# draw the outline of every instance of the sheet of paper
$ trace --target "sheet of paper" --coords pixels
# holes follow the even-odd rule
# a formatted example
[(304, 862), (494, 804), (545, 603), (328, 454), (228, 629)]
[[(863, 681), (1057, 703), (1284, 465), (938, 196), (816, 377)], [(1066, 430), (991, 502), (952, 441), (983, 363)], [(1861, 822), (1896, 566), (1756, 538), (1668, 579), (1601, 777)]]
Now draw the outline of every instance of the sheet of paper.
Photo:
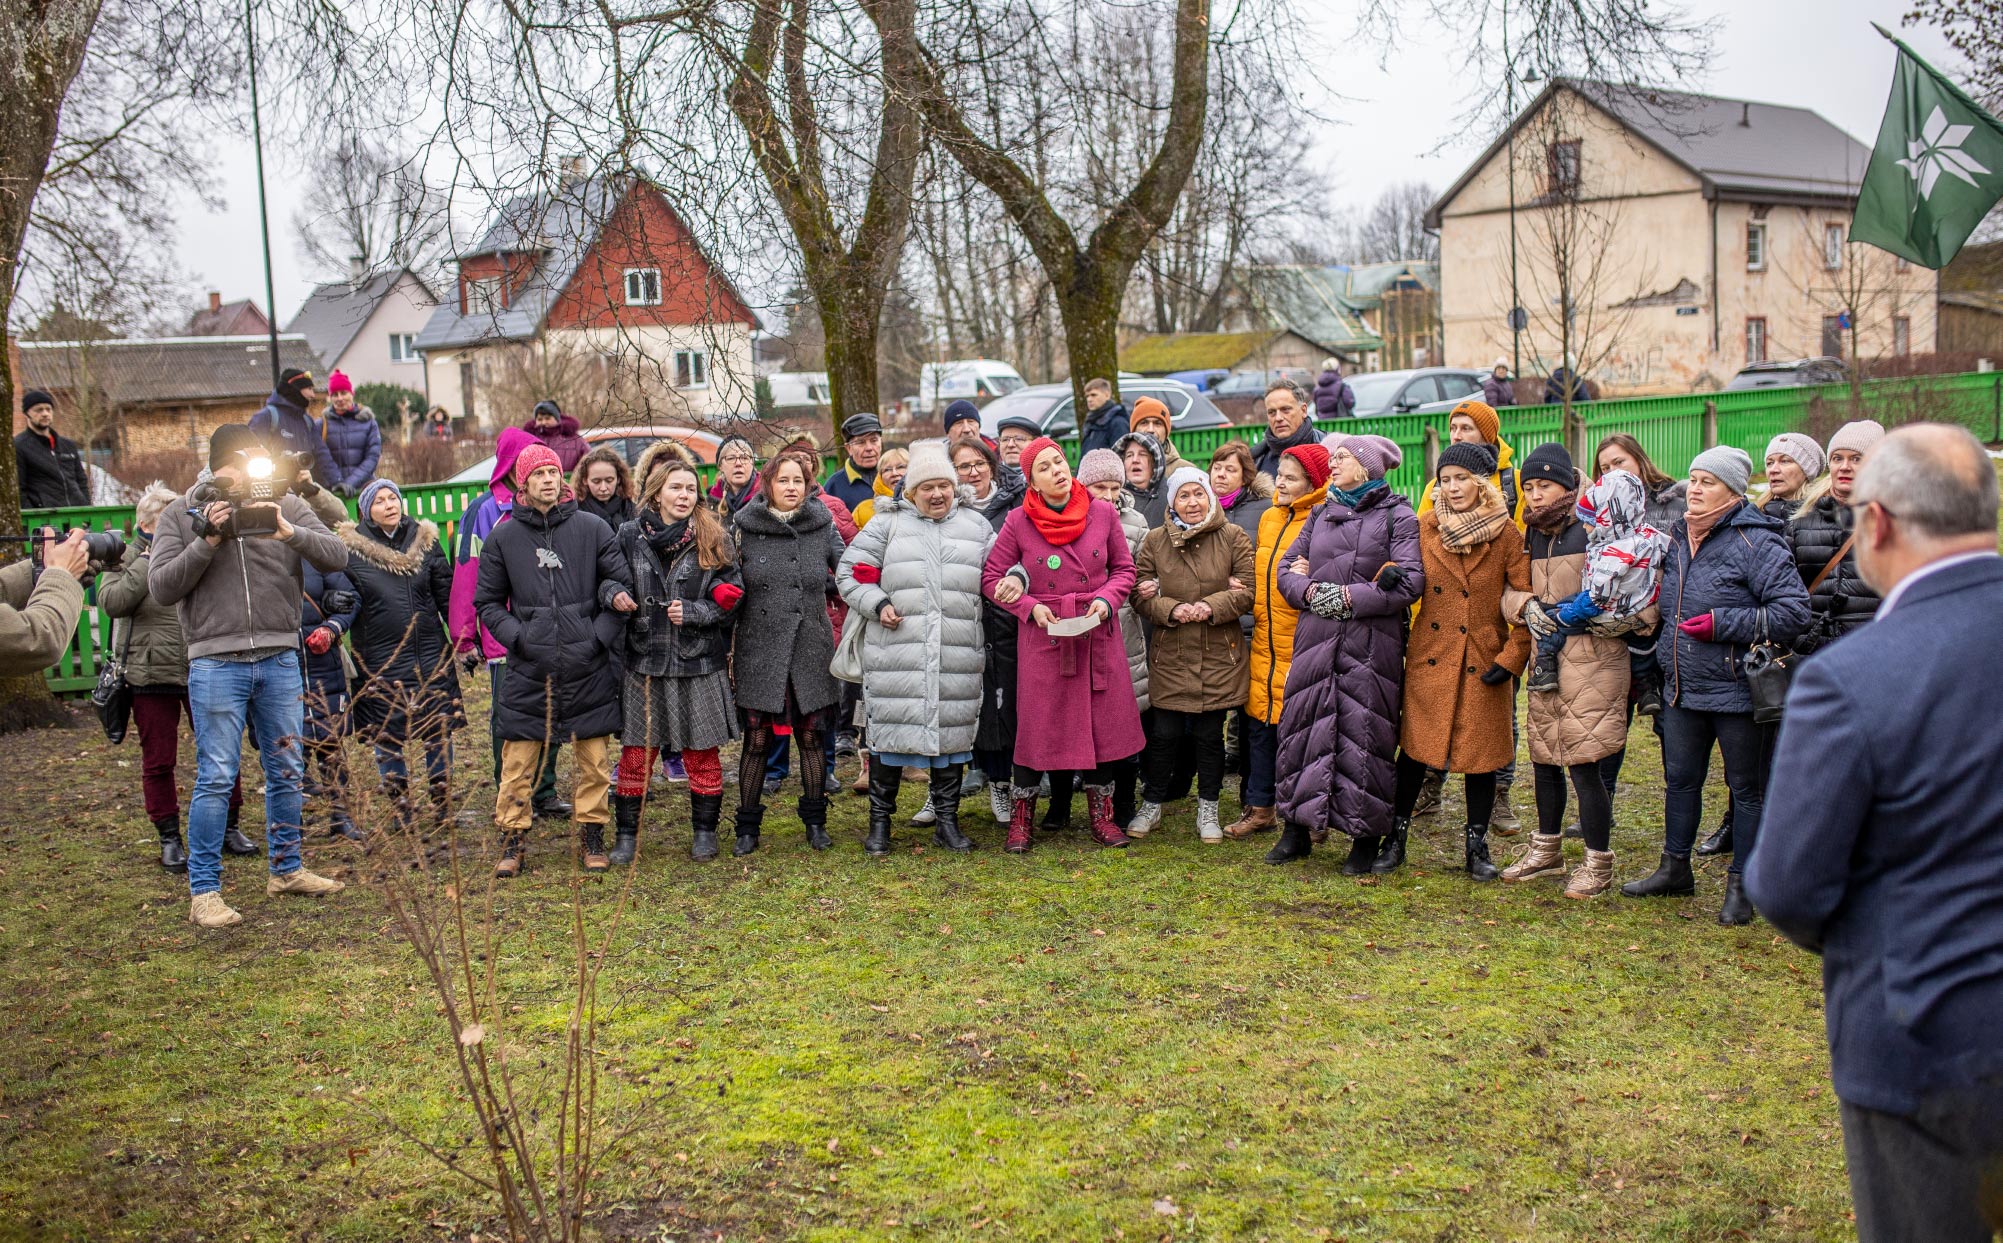
[(1054, 621), (1045, 631), (1050, 635), (1056, 637), (1069, 637), (1087, 633), (1099, 626), (1102, 620), (1097, 612), (1089, 612), (1081, 617)]

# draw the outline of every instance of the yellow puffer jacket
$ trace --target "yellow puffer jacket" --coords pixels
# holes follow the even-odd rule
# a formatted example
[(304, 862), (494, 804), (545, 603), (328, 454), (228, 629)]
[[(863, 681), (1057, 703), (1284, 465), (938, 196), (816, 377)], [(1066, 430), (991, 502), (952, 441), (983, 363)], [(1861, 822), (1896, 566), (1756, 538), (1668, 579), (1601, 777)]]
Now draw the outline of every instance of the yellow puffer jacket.
[[(1505, 442), (1496, 446), (1498, 453), (1497, 470), (1488, 478), (1502, 494), (1519, 531), (1524, 530), (1523, 512), (1524, 500), (1518, 476), (1513, 464), (1512, 448)], [(1436, 507), (1437, 481), (1429, 481), (1415, 513), (1423, 515)]]
[(1281, 558), (1302, 531), (1312, 510), (1327, 498), (1324, 486), (1284, 506), (1276, 501), (1260, 519), (1254, 562), (1255, 571), (1250, 693), (1246, 709), (1249, 715), (1265, 724), (1276, 725), (1280, 719), (1284, 688), (1292, 659), (1298, 611), (1289, 604), (1277, 588)]
[(855, 508), (851, 516), (858, 529), (865, 527), (874, 515), (877, 499), (895, 495), (895, 489), (887, 485), (879, 474), (874, 484), (873, 495), (865, 500)]

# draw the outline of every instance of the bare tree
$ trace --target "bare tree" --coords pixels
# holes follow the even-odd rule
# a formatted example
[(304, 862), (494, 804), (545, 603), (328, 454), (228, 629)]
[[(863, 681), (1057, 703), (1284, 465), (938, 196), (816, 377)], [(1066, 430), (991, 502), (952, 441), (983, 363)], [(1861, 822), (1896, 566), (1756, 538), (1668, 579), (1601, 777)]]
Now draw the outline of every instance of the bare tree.
[[(1860, 398), (1867, 349), (1875, 358), (1901, 353), (1897, 325), (1903, 318), (1909, 334), (1912, 317), (1934, 298), (1932, 281), (1913, 281), (1901, 259), (1868, 243), (1850, 242), (1847, 237), (1847, 222), (1820, 217), (1806, 209), (1793, 209), (1798, 217), (1797, 242), (1792, 254), (1781, 257), (1789, 280), (1825, 325), (1814, 341), (1772, 342), (1782, 353), (1802, 357), (1836, 353), (1848, 360), (1852, 401)], [(1834, 241), (1821, 225), (1843, 230)]]
[(447, 234), (447, 197), (429, 184), (420, 165), (413, 157), (396, 155), (359, 134), (351, 134), (318, 160), (320, 196), (294, 214), (293, 223), (300, 257), (325, 278), (347, 277), (355, 263), (367, 274), (426, 268), (436, 259)]
[(1969, 94), (1994, 109), (2003, 105), (2003, 7), (1994, 0), (1914, 0), (1911, 10), (1902, 17), (1903, 26), (1928, 25), (1939, 29), (1951, 47), (1966, 60), (1970, 77), (1963, 85)]
[(1354, 261), (1367, 263), (1403, 260), (1435, 262), (1439, 259), (1439, 239), (1424, 227), (1425, 213), (1438, 196), (1433, 187), (1423, 182), (1403, 182), (1386, 189), (1357, 224), (1354, 235)]

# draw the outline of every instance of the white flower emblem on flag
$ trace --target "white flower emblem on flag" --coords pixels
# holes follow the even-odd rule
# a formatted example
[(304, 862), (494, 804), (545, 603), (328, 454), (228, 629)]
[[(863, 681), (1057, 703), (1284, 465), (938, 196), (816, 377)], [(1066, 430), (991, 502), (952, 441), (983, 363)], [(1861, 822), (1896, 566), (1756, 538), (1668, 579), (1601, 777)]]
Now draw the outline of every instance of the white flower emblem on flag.
[(1974, 174), (1988, 175), (1991, 171), (1962, 150), (1961, 145), (1973, 132), (1973, 126), (1966, 124), (1949, 125), (1940, 107), (1936, 105), (1923, 125), (1922, 140), (1907, 139), (1909, 158), (1896, 161), (1918, 182), (1921, 199), (1928, 200), (1942, 172), (1963, 180), (1971, 186), (1978, 186)]

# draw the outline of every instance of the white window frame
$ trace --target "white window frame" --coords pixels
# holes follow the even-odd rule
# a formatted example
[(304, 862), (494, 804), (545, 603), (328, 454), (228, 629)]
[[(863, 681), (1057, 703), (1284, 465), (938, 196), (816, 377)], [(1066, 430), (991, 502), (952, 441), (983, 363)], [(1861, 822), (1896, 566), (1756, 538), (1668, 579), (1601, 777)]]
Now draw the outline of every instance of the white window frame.
[(497, 275), (478, 278), (466, 278), (465, 283), (466, 315), (493, 315), (504, 309), (504, 280)]
[(411, 363), (419, 360), (414, 344), (416, 333), (390, 333), (390, 362), (395, 363)]
[[(626, 306), (659, 306), (662, 301), (661, 275), (659, 267), (635, 267), (623, 269), (623, 289)], [(647, 287), (650, 281), (652, 286), (651, 294)]]
[(1892, 316), (1892, 352), (1894, 356), (1902, 357), (1909, 356), (1911, 352), (1911, 317), (1906, 315)]
[(1832, 222), (1824, 224), (1823, 235), (1823, 264), (1826, 271), (1840, 271), (1843, 266), (1843, 255), (1846, 233), (1844, 225)]
[[(1766, 316), (1747, 317), (1745, 324), (1745, 344), (1747, 365), (1769, 361), (1768, 329)], [(1755, 351), (1755, 341), (1757, 337), (1758, 347)]]
[(675, 388), (689, 390), (707, 389), (710, 385), (708, 351), (698, 349), (677, 349), (673, 357)]
[(1757, 220), (1746, 223), (1746, 271), (1765, 271), (1767, 266), (1767, 249), (1768, 231), (1766, 222)]

